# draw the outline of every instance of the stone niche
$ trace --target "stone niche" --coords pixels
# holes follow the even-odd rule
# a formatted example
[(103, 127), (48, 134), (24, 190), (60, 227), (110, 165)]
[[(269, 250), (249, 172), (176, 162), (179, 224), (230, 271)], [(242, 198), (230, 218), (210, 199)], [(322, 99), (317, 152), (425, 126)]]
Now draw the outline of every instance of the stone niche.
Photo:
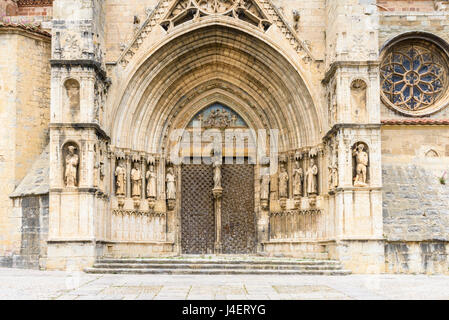
[(69, 79), (64, 82), (65, 103), (64, 104), (65, 113), (67, 116), (67, 121), (72, 122), (79, 122), (80, 114), (80, 85), (78, 81), (74, 79)]
[(356, 79), (352, 81), (350, 89), (351, 97), (351, 111), (352, 121), (356, 123), (361, 123), (369, 121), (368, 120), (367, 103), (367, 86), (366, 82), (360, 79)]
[(63, 173), (62, 175), (63, 179), (63, 185), (67, 188), (74, 188), (79, 186), (80, 176), (79, 172), (80, 160), (80, 150), (78, 145), (74, 142), (68, 142), (62, 147), (63, 155), (63, 165), (62, 163)]

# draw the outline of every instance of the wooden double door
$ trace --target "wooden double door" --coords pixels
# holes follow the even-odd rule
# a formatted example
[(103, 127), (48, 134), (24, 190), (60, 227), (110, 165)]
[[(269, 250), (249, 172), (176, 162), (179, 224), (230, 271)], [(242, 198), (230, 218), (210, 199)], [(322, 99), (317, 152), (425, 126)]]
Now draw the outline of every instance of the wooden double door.
[(248, 254), (256, 251), (256, 224), (254, 208), (254, 166), (248, 163), (240, 164), (223, 164), (221, 170), (223, 190), (221, 200), (221, 226), (217, 226), (214, 205), (214, 198), (212, 190), (214, 186), (213, 179), (213, 166), (204, 164), (187, 164), (182, 166), (181, 173), (181, 243), (182, 253), (189, 254), (211, 254), (216, 253), (216, 228), (221, 228), (221, 253), (228, 254)]

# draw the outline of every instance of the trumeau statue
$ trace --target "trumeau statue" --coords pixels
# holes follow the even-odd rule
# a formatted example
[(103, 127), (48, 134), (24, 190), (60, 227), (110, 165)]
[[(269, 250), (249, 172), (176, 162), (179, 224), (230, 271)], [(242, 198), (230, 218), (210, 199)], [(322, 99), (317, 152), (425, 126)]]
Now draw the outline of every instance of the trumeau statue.
[(314, 158), (310, 158), (310, 164), (308, 169), (306, 173), (307, 187), (307, 195), (315, 195), (318, 193), (317, 184), (317, 180), (318, 168), (315, 162)]
[(367, 186), (367, 172), (368, 160), (368, 156), (367, 152), (364, 151), (365, 145), (361, 143), (357, 145), (357, 146), (353, 152), (353, 156), (355, 157), (356, 163), (356, 175), (354, 179), (354, 186), (357, 186), (362, 187)]
[(214, 163), (214, 189), (221, 189), (221, 164), (219, 160), (216, 160)]
[(126, 185), (126, 169), (124, 168), (124, 164), (123, 159), (122, 162), (121, 160), (115, 170), (116, 182), (116, 188), (117, 186), (116, 193), (118, 195), (125, 195)]
[(147, 196), (150, 198), (156, 198), (156, 181), (157, 175), (154, 171), (154, 166), (152, 165), (150, 165), (149, 169), (146, 173), (147, 185)]
[(172, 167), (170, 167), (167, 169), (166, 180), (166, 192), (167, 198), (168, 200), (172, 200), (176, 199), (176, 193), (175, 178)]
[(285, 168), (286, 167), (281, 166), (281, 171), (279, 175), (279, 197), (282, 198), (288, 198), (288, 181), (289, 179), (288, 174)]
[(76, 147), (74, 146), (68, 146), (68, 154), (66, 155), (65, 164), (65, 173), (64, 178), (66, 187), (76, 187), (78, 183), (77, 178), (77, 173), (79, 161), (79, 156), (75, 153)]
[(301, 196), (302, 194), (302, 188), (303, 172), (302, 167), (301, 169), (299, 161), (298, 161), (295, 162), (295, 167), (293, 175), (293, 192), (294, 196)]
[(269, 190), (270, 176), (267, 171), (262, 175), (261, 179), (260, 196), (260, 198), (265, 200), (269, 199)]
[(133, 168), (131, 171), (132, 194), (132, 197), (140, 197), (141, 195), (141, 188), (142, 176), (141, 171), (139, 168), (139, 164), (137, 163), (135, 163)]

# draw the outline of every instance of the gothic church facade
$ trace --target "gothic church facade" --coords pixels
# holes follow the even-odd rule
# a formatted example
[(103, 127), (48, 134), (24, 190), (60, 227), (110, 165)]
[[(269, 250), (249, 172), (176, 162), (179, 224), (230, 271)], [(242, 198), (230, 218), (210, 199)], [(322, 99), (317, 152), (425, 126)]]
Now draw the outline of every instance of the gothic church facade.
[[(164, 257), (188, 254), (231, 254), (338, 260), (353, 273), (448, 273), (449, 263), (449, 76), (449, 1), (423, 0), (91, 0), (0, 0), (0, 119), (0, 266), (68, 270), (90, 268), (98, 258)], [(227, 133), (247, 132), (239, 146), (236, 136), (228, 145)], [(210, 136), (220, 137), (220, 146), (210, 147)]]

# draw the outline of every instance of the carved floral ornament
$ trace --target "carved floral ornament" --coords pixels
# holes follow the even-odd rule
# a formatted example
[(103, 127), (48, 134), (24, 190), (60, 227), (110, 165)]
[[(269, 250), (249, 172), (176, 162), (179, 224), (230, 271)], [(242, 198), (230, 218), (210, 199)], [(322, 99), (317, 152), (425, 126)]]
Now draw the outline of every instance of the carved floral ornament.
[(165, 18), (161, 23), (161, 25), (166, 31), (176, 26), (191, 20), (195, 20), (201, 17), (213, 15), (218, 15), (227, 16), (243, 20), (266, 31), (271, 24), (261, 8), (256, 3), (251, 0), (180, 0), (175, 3)]
[(436, 46), (429, 42), (425, 41), (404, 41), (388, 49), (383, 56), (380, 70), (381, 80), (381, 96), (383, 100), (387, 105), (395, 110), (405, 114), (416, 116), (430, 114), (444, 107), (445, 103), (444, 98), (447, 93), (448, 62), (448, 58), (445, 53)]

